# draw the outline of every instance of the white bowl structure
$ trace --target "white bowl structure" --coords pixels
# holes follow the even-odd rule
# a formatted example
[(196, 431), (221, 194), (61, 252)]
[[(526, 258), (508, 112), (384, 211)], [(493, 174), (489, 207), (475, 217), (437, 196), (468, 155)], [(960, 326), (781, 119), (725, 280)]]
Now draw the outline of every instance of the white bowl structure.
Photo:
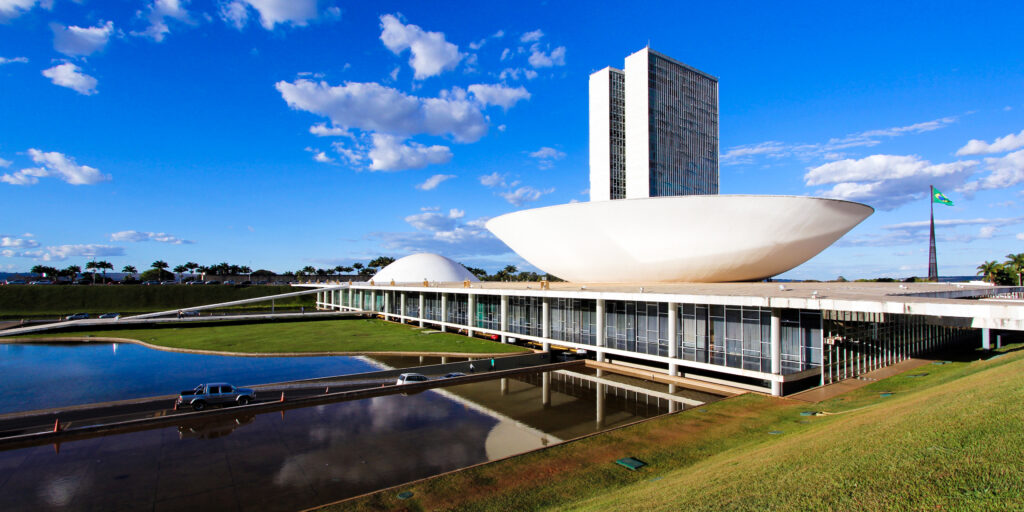
[(474, 283), (479, 280), (461, 264), (443, 256), (431, 253), (418, 253), (401, 258), (384, 267), (371, 278), (377, 284), (385, 284), (391, 281), (398, 283), (419, 283), (423, 281), (442, 282), (462, 282), (468, 279)]
[(486, 227), (522, 257), (541, 270), (569, 281), (585, 283), (702, 282), (731, 282), (761, 280), (787, 271), (815, 256), (873, 213), (873, 208), (863, 204), (840, 200), (791, 196), (736, 195), (700, 195), (573, 203), (520, 211), (496, 217), (487, 222)]

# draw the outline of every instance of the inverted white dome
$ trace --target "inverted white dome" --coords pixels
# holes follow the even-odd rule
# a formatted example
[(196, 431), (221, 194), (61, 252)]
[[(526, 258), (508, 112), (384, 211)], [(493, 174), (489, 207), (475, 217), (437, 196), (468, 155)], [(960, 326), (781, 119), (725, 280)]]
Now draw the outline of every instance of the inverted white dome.
[(424, 281), (447, 282), (461, 282), (467, 280), (474, 282), (480, 281), (462, 265), (450, 259), (440, 255), (431, 253), (418, 253), (401, 258), (386, 266), (373, 276), (372, 280), (376, 283), (388, 283), (392, 280), (397, 283), (416, 283)]
[(874, 210), (866, 205), (846, 201), (806, 197), (742, 195), (705, 195), (647, 198), (575, 203), (520, 211), (496, 217), (487, 222), (486, 227), (522, 257), (541, 270), (573, 282), (718, 282), (758, 280), (780, 274), (801, 264), (826, 248), (871, 214)]

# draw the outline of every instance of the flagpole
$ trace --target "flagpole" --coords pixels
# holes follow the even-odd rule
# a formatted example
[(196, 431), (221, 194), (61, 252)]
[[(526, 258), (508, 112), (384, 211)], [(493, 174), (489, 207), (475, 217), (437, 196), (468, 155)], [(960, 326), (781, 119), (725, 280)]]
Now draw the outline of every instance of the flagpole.
[(936, 253), (934, 219), (934, 213), (935, 191), (934, 187), (930, 185), (930, 193), (929, 197), (930, 211), (930, 232), (929, 255), (929, 270), (928, 281), (938, 282), (937, 260)]

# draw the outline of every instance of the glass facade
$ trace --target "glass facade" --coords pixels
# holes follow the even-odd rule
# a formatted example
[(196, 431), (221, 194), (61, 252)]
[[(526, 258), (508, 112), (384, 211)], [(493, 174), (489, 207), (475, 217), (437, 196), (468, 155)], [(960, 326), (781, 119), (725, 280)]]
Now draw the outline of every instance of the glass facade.
[(477, 295), (475, 307), (475, 322), (474, 326), (486, 329), (500, 330), (501, 326), (500, 296), (484, 295)]
[(625, 104), (624, 100), (625, 88), (625, 76), (621, 70), (610, 69), (609, 78), (610, 82), (609, 86), (609, 111), (610, 131), (609, 135), (610, 145), (610, 199), (622, 199), (626, 197), (626, 172), (625, 149)]
[(508, 325), (508, 330), (513, 333), (539, 337), (543, 334), (542, 313), (542, 299), (538, 297), (524, 297), (510, 296), (508, 299), (509, 316)]
[(549, 302), (550, 326), (550, 338), (552, 339), (590, 345), (596, 345), (596, 301), (587, 299), (551, 298)]
[(410, 317), (419, 317), (419, 293), (409, 292), (405, 292), (405, 316)]
[(467, 325), (468, 311), (468, 296), (465, 294), (459, 294), (449, 293), (446, 300), (447, 314), (446, 322), (461, 325)]
[(442, 320), (441, 301), (441, 293), (424, 293), (424, 318), (428, 320), (440, 321)]
[(625, 301), (605, 301), (605, 326), (607, 347), (616, 349), (655, 355), (668, 356), (668, 303)]

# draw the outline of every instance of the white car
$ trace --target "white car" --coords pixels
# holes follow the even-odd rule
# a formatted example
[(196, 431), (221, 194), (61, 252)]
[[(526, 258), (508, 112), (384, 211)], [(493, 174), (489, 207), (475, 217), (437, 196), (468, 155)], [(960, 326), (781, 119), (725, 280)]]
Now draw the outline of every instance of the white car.
[(396, 385), (410, 384), (413, 383), (425, 382), (430, 379), (424, 375), (417, 373), (403, 373), (397, 378)]

